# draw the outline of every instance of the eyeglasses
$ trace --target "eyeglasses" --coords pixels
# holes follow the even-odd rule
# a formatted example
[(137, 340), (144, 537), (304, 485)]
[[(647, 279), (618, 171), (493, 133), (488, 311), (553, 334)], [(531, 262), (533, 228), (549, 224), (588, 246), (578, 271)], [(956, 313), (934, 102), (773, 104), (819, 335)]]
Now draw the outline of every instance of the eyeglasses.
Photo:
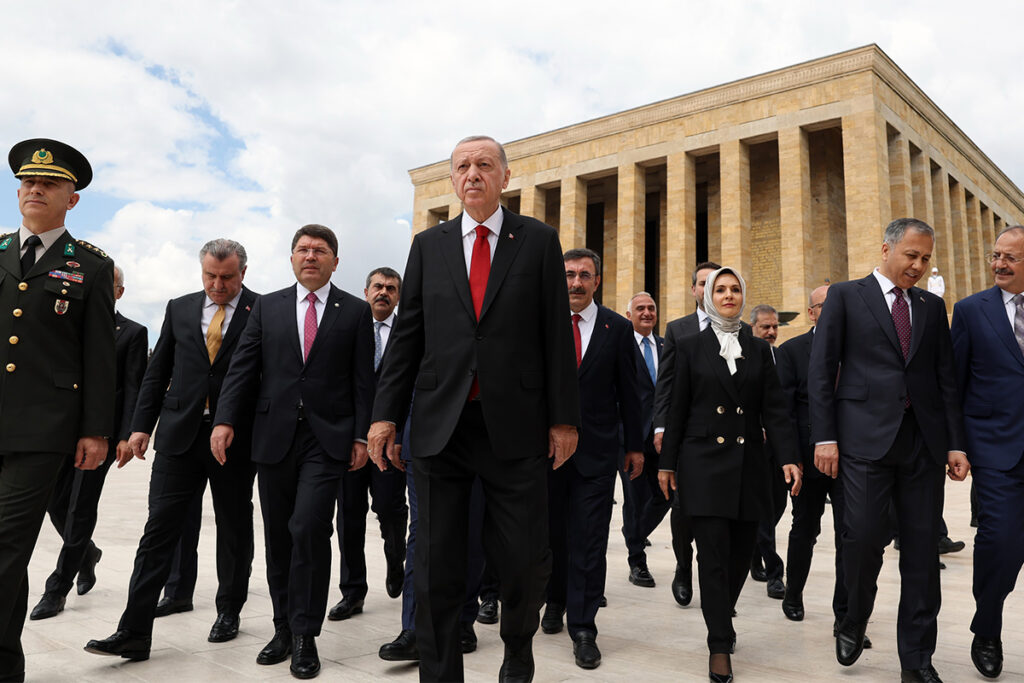
[(331, 253), (327, 250), (319, 247), (311, 248), (306, 248), (298, 247), (293, 250), (293, 254), (302, 256), (304, 257), (311, 254), (317, 259), (325, 257)]
[(820, 309), (824, 306), (823, 305), (824, 302), (819, 302), (808, 307), (811, 309)]
[(565, 273), (567, 281), (572, 281), (578, 277), (582, 282), (589, 282), (596, 276), (588, 271), (582, 271), (578, 272), (569, 270)]
[(1020, 262), (1024, 259), (1010, 255), (1010, 254), (998, 252), (993, 252), (987, 255), (989, 263), (994, 263), (1001, 260), (1005, 262), (1008, 266), (1013, 266)]

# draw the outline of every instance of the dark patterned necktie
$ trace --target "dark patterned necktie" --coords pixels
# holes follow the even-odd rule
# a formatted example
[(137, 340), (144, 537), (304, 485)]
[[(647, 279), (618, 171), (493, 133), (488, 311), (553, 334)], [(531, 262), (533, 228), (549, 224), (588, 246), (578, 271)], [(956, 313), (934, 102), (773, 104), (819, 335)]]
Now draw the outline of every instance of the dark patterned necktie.
[(894, 287), (891, 291), (895, 294), (895, 299), (893, 303), (891, 312), (896, 331), (898, 336), (904, 360), (906, 361), (909, 355), (911, 339), (911, 324), (908, 305), (905, 299), (903, 290), (898, 287)]
[(1014, 296), (1015, 308), (1014, 330), (1017, 343), (1024, 355), (1024, 294), (1019, 293)]

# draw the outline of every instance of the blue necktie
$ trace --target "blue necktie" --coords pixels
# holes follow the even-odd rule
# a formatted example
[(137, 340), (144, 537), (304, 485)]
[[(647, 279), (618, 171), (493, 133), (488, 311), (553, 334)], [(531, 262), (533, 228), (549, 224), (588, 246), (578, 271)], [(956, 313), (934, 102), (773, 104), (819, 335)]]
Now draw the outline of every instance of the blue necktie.
[(647, 336), (642, 339), (643, 353), (644, 359), (653, 385), (656, 382), (657, 373), (656, 373), (652, 345), (650, 340)]

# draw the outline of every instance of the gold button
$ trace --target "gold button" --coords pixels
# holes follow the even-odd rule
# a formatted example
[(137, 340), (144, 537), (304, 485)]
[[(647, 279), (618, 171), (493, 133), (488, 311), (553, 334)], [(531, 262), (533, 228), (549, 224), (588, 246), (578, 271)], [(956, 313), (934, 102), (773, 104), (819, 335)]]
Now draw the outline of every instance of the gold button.
[(66, 289), (62, 289), (61, 291), (62, 295), (66, 295), (67, 294), (67, 290)]
[(69, 286), (70, 286), (70, 282), (66, 281), (62, 281), (62, 286), (66, 287)]
[(19, 283), (18, 288), (21, 291), (25, 291), (28, 289), (28, 285), (26, 282), (23, 282)]
[(743, 410), (742, 407), (737, 407), (736, 411), (737, 413), (737, 414), (741, 415), (743, 414)]
[(13, 310), (13, 316), (16, 317), (21, 317), (23, 312), (21, 308), (17, 308)]
[(725, 408), (721, 405), (717, 407), (716, 410), (718, 414), (724, 414), (725, 410)]
[(740, 436), (741, 437), (737, 437), (736, 442), (741, 445), (744, 444), (744, 437)]
[(16, 336), (11, 336), (9, 339), (9, 343), (13, 345), (13, 344), (17, 344), (19, 342), (19, 338)]
[(725, 441), (724, 437), (719, 436), (716, 440), (718, 444), (723, 444)]
[(6, 365), (6, 371), (10, 373), (15, 371), (16, 367), (14, 363), (10, 363)]
[(77, 390), (78, 389), (78, 385), (76, 382), (74, 385), (73, 383), (73, 388)]

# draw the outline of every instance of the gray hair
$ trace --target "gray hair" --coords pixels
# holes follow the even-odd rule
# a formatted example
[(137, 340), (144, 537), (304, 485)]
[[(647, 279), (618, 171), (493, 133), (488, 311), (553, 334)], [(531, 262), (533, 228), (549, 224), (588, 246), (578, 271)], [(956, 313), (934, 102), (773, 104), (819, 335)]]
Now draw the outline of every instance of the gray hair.
[(450, 158), (450, 166), (453, 166), (454, 156), (454, 152), (457, 147), (466, 143), (481, 141), (489, 141), (495, 144), (498, 149), (500, 161), (503, 169), (508, 169), (508, 162), (506, 153), (503, 145), (493, 138), (485, 135), (471, 135), (460, 140), (453, 149)]
[(934, 229), (925, 222), (915, 218), (899, 218), (888, 224), (884, 231), (883, 237), (884, 243), (888, 245), (891, 250), (903, 239), (907, 229), (912, 229), (916, 231), (927, 235), (934, 240), (935, 236)]
[(115, 264), (114, 267), (114, 281), (115, 285), (124, 286), (124, 274), (123, 270), (120, 266)]
[(756, 325), (758, 318), (761, 314), (772, 315), (777, 315), (777, 311), (773, 306), (766, 304), (759, 304), (751, 309), (750, 318), (750, 325)]
[(1019, 231), (1024, 232), (1024, 225), (1011, 225), (1003, 228), (996, 236), (996, 240), (1003, 235), (1009, 232), (1014, 231)]
[(644, 291), (640, 291), (631, 296), (627, 306), (627, 310), (631, 308), (632, 303), (635, 299), (639, 297), (644, 296), (651, 298), (654, 303), (656, 309), (657, 307), (657, 303), (654, 298), (649, 292)]
[(222, 261), (234, 254), (238, 256), (240, 270), (246, 269), (247, 257), (245, 248), (239, 242), (224, 238), (219, 238), (208, 241), (202, 248), (199, 253), (201, 263), (207, 254), (212, 255), (217, 261)]

